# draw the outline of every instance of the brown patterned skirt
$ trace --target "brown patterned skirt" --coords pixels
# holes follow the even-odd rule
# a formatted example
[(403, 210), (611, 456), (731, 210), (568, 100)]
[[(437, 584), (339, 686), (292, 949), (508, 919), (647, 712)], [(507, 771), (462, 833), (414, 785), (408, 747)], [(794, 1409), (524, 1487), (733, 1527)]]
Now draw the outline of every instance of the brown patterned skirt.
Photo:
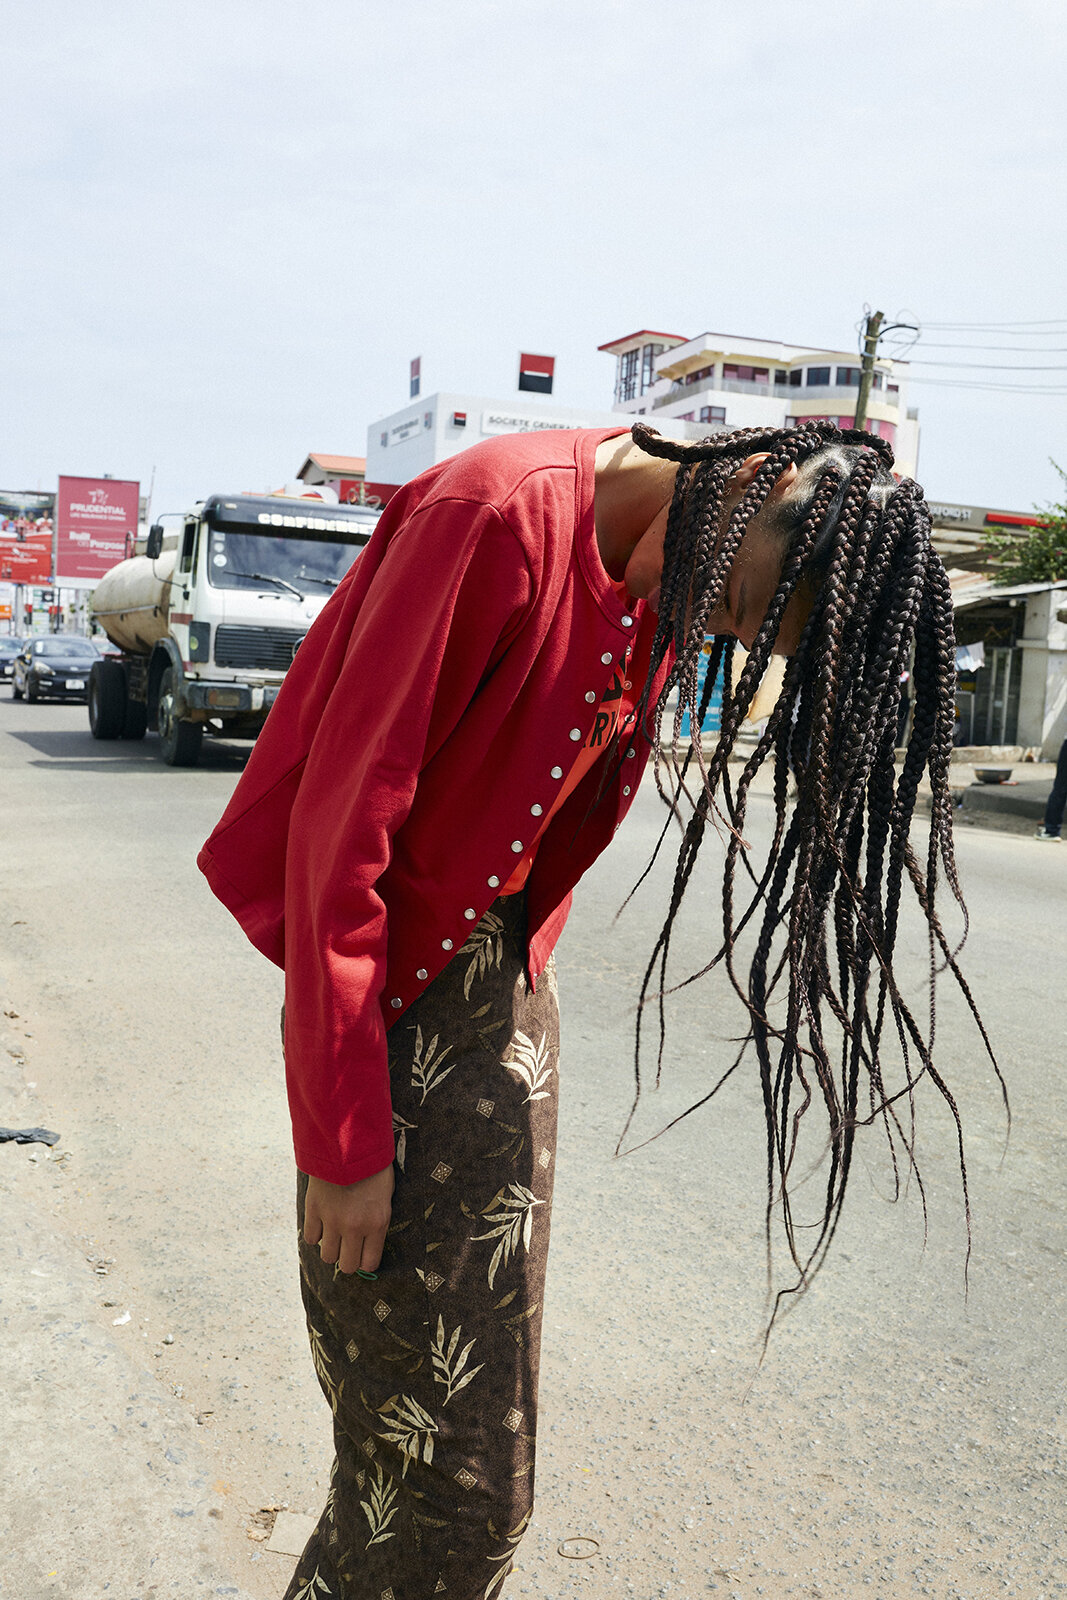
[(526, 976), (526, 896), (499, 898), (440, 976), (389, 1032), (389, 1056), (397, 1147), (392, 1221), (377, 1282), (341, 1274), (301, 1239), (306, 1177), (297, 1185), (302, 1289), (316, 1371), (334, 1416), (336, 1456), (327, 1503), (284, 1600), (496, 1600), (532, 1510), (539, 1343), (548, 1242), (557, 1113), (558, 1008), (552, 963), (533, 992)]

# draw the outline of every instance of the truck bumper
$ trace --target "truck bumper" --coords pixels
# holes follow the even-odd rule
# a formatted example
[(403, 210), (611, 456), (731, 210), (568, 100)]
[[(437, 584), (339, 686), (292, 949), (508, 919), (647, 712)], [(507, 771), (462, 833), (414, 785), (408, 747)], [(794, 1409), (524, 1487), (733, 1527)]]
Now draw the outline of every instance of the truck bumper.
[(184, 686), (184, 698), (189, 709), (204, 711), (212, 715), (266, 713), (273, 704), (278, 692), (278, 685), (250, 686), (229, 681), (215, 683), (199, 680), (187, 681)]

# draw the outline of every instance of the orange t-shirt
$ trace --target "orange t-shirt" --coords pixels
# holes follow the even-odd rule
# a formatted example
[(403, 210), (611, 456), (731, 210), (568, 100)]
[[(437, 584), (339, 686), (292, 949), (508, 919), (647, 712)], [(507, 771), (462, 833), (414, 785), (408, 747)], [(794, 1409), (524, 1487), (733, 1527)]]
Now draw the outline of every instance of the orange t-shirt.
[[(553, 804), (545, 816), (537, 835), (519, 861), (514, 872), (500, 891), (501, 896), (519, 892), (526, 883), (534, 862), (541, 837), (554, 816), (593, 766), (603, 755), (620, 729), (633, 718), (635, 705), (643, 689), (649, 663), (632, 660), (632, 647), (628, 646), (613, 671), (612, 679), (604, 693), (591, 731), (562, 782)], [(612, 586), (625, 604), (628, 600), (624, 583), (612, 581)]]

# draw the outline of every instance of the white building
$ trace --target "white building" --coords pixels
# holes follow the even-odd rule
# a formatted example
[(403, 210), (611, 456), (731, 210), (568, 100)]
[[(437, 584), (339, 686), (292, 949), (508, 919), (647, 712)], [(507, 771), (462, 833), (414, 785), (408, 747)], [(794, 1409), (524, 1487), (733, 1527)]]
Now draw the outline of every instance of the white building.
[[(741, 336), (709, 333), (690, 338), (645, 329), (598, 347), (616, 358), (615, 411), (646, 416), (660, 429), (668, 418), (697, 425), (702, 433), (721, 428), (790, 427), (811, 419), (828, 419), (843, 428), (853, 427), (860, 379), (859, 357), (853, 352), (830, 351)], [(867, 428), (892, 444), (900, 476), (916, 476), (919, 444), (918, 412), (907, 408), (907, 363), (876, 358), (868, 406)]]
[[(643, 330), (598, 347), (617, 359), (612, 410), (567, 407), (523, 392), (514, 400), (443, 391), (420, 398), (370, 425), (367, 444), (366, 491), (385, 501), (403, 483), (450, 455), (498, 434), (556, 428), (609, 427), (619, 423), (621, 414), (646, 416), (659, 431), (676, 438), (700, 438), (720, 428), (793, 426), (811, 418), (830, 419), (841, 427), (853, 427), (861, 372), (857, 355), (709, 332), (694, 338)], [(875, 364), (866, 425), (894, 446), (900, 476), (916, 475), (919, 441), (917, 413), (907, 409), (906, 364), (879, 358)]]
[[(501, 434), (559, 429), (610, 428), (625, 425), (615, 411), (559, 406), (550, 399), (523, 393), (513, 400), (441, 391), (412, 401), (406, 407), (373, 423), (368, 430), (366, 476), (366, 491), (386, 502), (395, 489), (427, 468), (467, 448)], [(708, 432), (705, 426), (668, 419), (661, 431), (674, 438), (701, 438)]]

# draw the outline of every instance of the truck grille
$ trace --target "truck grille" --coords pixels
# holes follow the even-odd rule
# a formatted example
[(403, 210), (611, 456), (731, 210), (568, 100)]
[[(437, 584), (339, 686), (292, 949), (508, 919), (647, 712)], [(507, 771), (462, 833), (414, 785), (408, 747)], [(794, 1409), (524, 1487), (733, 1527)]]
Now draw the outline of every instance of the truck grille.
[(216, 665), (223, 667), (285, 671), (292, 662), (294, 648), (304, 636), (304, 630), (279, 627), (232, 625), (220, 625), (216, 632), (214, 657)]

